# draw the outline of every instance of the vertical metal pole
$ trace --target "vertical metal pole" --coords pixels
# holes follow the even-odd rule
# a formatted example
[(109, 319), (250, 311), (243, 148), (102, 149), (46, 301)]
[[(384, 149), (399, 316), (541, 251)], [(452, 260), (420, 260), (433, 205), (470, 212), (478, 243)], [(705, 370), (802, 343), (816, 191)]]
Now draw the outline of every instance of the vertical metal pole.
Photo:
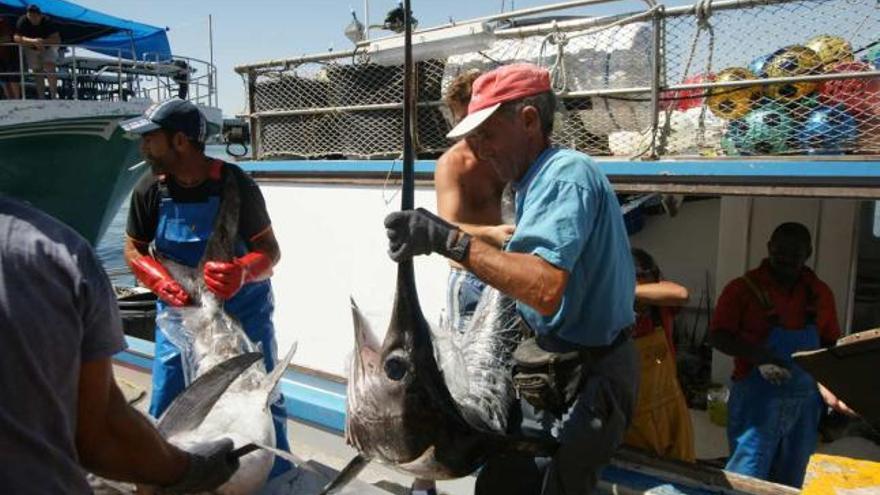
[(156, 101), (164, 100), (162, 93), (161, 79), (158, 68), (158, 54), (153, 58), (155, 58), (152, 69), (153, 69), (154, 75), (156, 82)]
[(740, 273), (744, 273), (751, 268), (751, 242), (752, 238), (755, 212), (755, 197), (749, 195), (747, 205), (747, 227), (745, 239), (744, 268), (743, 266)]
[(213, 38), (213, 28), (212, 15), (208, 14), (209, 34), (209, 58), (210, 66), (208, 70), (208, 92), (209, 90), (208, 98), (208, 106), (212, 106), (212, 94), (213, 96), (213, 106), (217, 106), (218, 97), (217, 88), (217, 81), (215, 81), (214, 61)]
[(117, 60), (118, 64), (117, 83), (118, 92), (118, 96), (120, 103), (123, 99), (123, 93), (122, 76), (123, 75), (122, 58), (123, 54), (121, 49), (118, 49), (117, 52), (118, 59)]
[(26, 100), (26, 81), (25, 77), (24, 54), (24, 49), (22, 45), (18, 45), (17, 48), (19, 52), (19, 71), (20, 79), (20, 97), (22, 100)]
[(820, 262), (821, 250), (822, 218), (824, 207), (824, 199), (818, 199), (818, 203), (816, 215), (815, 224), (813, 235), (813, 246), (812, 261), (811, 265), (813, 270), (816, 271)]
[(370, 29), (369, 6), (369, 0), (364, 0), (364, 15), (365, 37), (365, 41), (370, 40)]
[(404, 88), (403, 95), (404, 99), (403, 124), (403, 176), (401, 210), (410, 210), (414, 208), (414, 176), (413, 119), (415, 108), (415, 92), (412, 86), (413, 80), (413, 66), (411, 37), (412, 33), (410, 0), (403, 1), (405, 27), (404, 48)]
[[(663, 7), (654, 12), (652, 22), (653, 26), (652, 55), (652, 76), (651, 99), (652, 116), (651, 119), (652, 133), (654, 137), (651, 144), (651, 158), (657, 160), (659, 153), (665, 153), (665, 137), (658, 134), (660, 132), (659, 125), (659, 99), (660, 95), (659, 88), (661, 80), (661, 71), (663, 66), (662, 31), (664, 25), (663, 18)], [(660, 139), (660, 149), (658, 150), (657, 144), (658, 136)]]
[(261, 122), (259, 116), (254, 116), (256, 109), (255, 99), (256, 81), (256, 75), (253, 70), (249, 70), (247, 80), (248, 109), (250, 124), (251, 143), (252, 159), (257, 160), (261, 159)]
[(864, 213), (868, 213), (866, 210), (870, 207), (870, 216), (873, 216), (874, 209), (880, 207), (880, 203), (876, 201), (870, 202), (863, 202), (857, 202), (854, 206), (854, 211), (853, 226), (851, 234), (850, 264), (848, 269), (847, 292), (843, 333), (845, 335), (853, 334), (854, 308), (855, 300), (856, 282), (858, 271), (860, 249), (859, 248), (859, 243), (862, 233), (862, 223)]
[(73, 77), (72, 76), (73, 91), (73, 99), (78, 101), (78, 78), (77, 71), (78, 73), (76, 54), (76, 47), (75, 45), (71, 47), (72, 51), (72, 71)]

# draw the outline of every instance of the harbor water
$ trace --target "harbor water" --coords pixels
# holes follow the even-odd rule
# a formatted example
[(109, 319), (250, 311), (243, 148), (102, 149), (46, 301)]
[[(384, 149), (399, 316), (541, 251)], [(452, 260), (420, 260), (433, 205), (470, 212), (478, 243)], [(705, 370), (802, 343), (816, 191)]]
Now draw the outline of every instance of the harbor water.
[[(96, 248), (97, 254), (113, 284), (117, 286), (134, 286), (134, 279), (124, 260), (123, 249), (129, 205), (128, 197), (123, 203)], [(234, 162), (236, 158), (226, 153), (225, 145), (208, 145), (205, 152), (210, 156), (230, 162)]]

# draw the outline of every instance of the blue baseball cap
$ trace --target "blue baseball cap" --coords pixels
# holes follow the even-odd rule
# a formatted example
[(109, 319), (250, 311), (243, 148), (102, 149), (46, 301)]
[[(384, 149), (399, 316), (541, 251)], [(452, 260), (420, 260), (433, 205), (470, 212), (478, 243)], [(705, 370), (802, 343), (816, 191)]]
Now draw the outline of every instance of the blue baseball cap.
[(141, 135), (155, 130), (162, 129), (183, 133), (189, 140), (199, 143), (204, 143), (206, 139), (207, 123), (204, 114), (190, 101), (174, 98), (153, 105), (145, 111), (144, 115), (120, 122), (120, 125), (124, 131)]

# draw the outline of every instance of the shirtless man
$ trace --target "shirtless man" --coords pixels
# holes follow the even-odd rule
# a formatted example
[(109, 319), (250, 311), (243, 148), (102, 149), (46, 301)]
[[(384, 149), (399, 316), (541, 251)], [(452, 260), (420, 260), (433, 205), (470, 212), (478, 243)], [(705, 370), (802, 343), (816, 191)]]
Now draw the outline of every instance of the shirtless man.
[[(498, 177), (494, 167), (481, 165), (465, 140), (460, 140), (439, 158), (435, 171), (435, 184), (438, 213), (444, 219), (457, 225), (466, 232), (501, 247), (512, 234), (514, 225), (502, 225), (502, 197), (506, 184)], [(453, 328), (462, 331), (467, 319), (473, 312), (484, 286), (483, 282), (454, 262), (450, 261), (451, 269), (448, 288), (447, 313)], [(476, 69), (460, 74), (450, 85), (444, 99), (456, 123), (466, 116), (473, 81), (481, 74)]]
[[(498, 177), (494, 167), (481, 165), (465, 140), (459, 140), (437, 160), (434, 179), (437, 198), (437, 211), (442, 218), (457, 225), (467, 233), (500, 247), (513, 235), (514, 225), (502, 225), (502, 197), (506, 184)], [(485, 285), (482, 281), (455, 262), (450, 260), (450, 271), (447, 294), (447, 316), (452, 329), (463, 331), (469, 318), (473, 314)], [(452, 81), (444, 97), (444, 102), (452, 114), (453, 125), (465, 117), (471, 94), (471, 84), (481, 73), (477, 70), (470, 70), (461, 74)], [(415, 479), (411, 489), (412, 495), (436, 495), (436, 486), (432, 480)]]

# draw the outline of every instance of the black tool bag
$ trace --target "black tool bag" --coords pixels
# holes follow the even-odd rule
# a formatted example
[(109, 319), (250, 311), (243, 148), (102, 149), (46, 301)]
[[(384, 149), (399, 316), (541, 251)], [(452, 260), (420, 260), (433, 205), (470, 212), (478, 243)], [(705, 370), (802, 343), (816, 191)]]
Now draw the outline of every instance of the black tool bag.
[(562, 353), (546, 351), (539, 346), (534, 336), (522, 341), (513, 353), (514, 363), (513, 377), (514, 385), (520, 397), (537, 409), (547, 411), (560, 418), (572, 404), (580, 388), (586, 366), (584, 353), (576, 351)]

